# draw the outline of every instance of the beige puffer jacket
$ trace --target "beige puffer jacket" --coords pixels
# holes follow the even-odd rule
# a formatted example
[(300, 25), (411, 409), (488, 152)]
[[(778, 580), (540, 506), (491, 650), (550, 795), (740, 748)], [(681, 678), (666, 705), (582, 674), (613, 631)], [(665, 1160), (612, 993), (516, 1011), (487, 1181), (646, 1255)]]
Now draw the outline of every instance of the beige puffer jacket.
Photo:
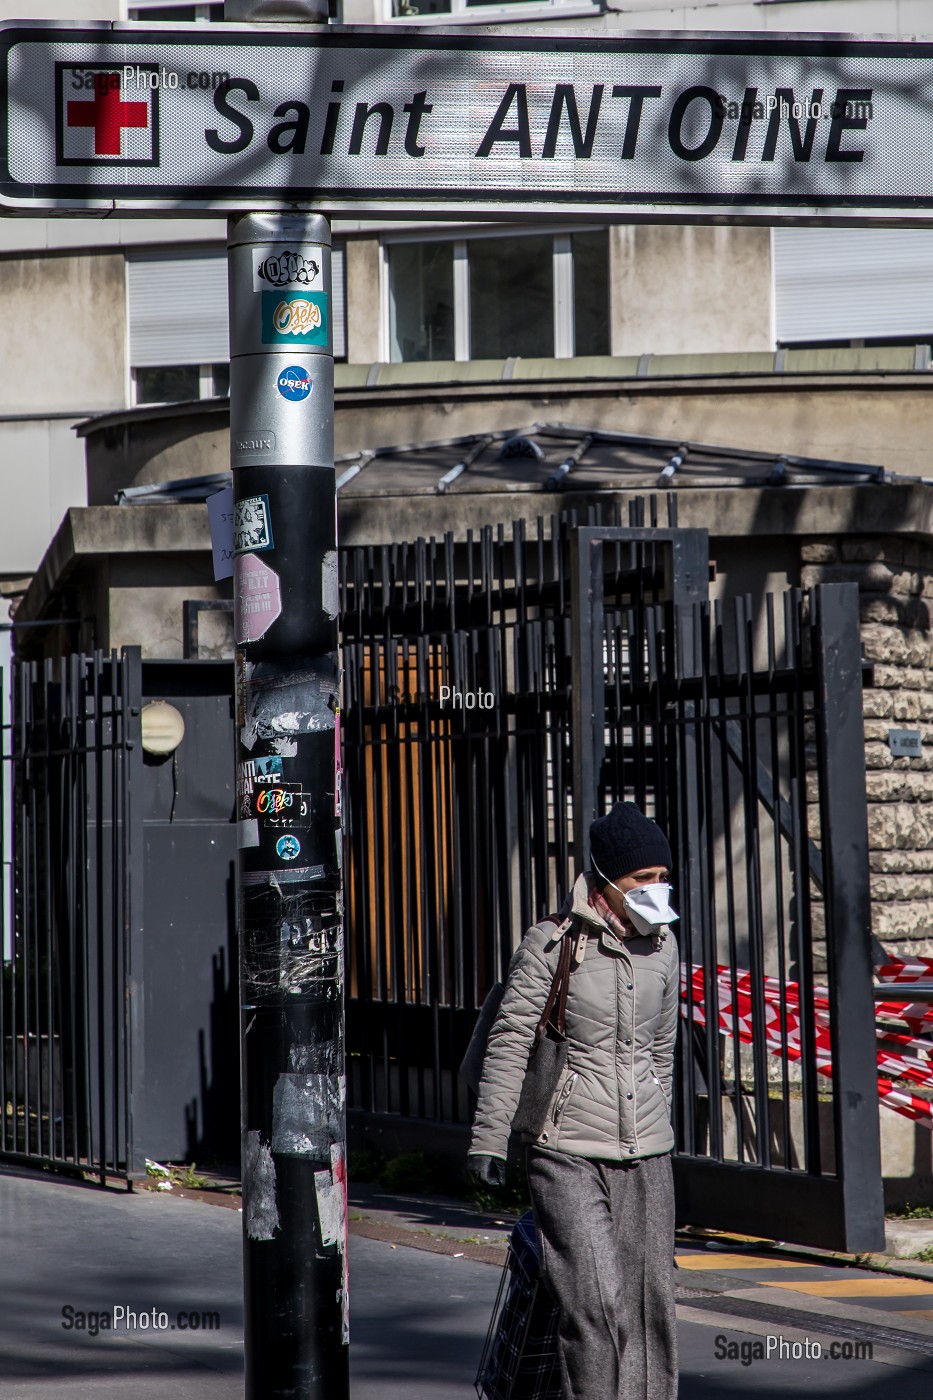
[(568, 1063), (553, 1097), (546, 1127), (535, 1142), (552, 1149), (586, 1157), (619, 1160), (663, 1154), (671, 1150), (674, 1141), (670, 1122), (673, 1058), (678, 1019), (679, 957), (675, 939), (668, 931), (658, 949), (653, 935), (619, 940), (588, 903), (589, 875), (578, 877), (570, 900), (561, 912), (562, 922), (544, 921), (529, 930), (511, 962), (505, 995), (490, 1034), (483, 1070), (470, 1152), (504, 1158), (533, 1038), (558, 961), (561, 936), (587, 933), (582, 963), (571, 971), (566, 1016)]

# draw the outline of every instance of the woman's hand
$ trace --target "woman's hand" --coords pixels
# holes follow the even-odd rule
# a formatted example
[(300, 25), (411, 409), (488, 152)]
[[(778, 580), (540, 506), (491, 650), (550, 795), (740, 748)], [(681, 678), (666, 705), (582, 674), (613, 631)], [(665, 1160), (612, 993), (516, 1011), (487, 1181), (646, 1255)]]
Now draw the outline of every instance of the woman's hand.
[(506, 1163), (503, 1159), (484, 1154), (469, 1154), (467, 1158), (467, 1167), (473, 1177), (481, 1184), (500, 1187), (505, 1185), (506, 1177)]

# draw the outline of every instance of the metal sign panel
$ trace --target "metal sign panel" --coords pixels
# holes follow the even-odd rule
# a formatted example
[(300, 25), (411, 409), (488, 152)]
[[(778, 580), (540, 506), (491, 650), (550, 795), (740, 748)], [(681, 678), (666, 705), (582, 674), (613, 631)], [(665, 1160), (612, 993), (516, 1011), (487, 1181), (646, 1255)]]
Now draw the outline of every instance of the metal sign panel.
[(818, 35), (708, 34), (499, 34), (332, 27), (321, 33), (298, 28), (220, 25), (184, 32), (147, 24), (26, 26), (11, 21), (0, 29), (6, 98), (0, 118), (0, 203), (21, 211), (70, 208), (120, 213), (274, 208), (296, 203), (331, 214), (520, 217), (556, 211), (650, 221), (832, 221), (926, 223), (933, 218), (933, 43)]

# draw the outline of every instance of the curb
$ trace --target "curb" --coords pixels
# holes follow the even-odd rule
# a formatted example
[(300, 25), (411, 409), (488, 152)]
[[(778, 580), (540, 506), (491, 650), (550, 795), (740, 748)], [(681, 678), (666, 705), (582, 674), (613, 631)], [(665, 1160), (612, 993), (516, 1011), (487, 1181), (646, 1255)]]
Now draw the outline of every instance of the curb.
[(678, 1243), (684, 1246), (701, 1245), (715, 1241), (725, 1246), (730, 1240), (736, 1254), (769, 1249), (778, 1257), (797, 1257), (826, 1264), (837, 1264), (933, 1282), (933, 1264), (899, 1257), (883, 1253), (857, 1254), (823, 1250), (812, 1246), (788, 1244), (764, 1238), (738, 1241), (736, 1236), (714, 1232), (707, 1234), (683, 1234), (678, 1232)]
[(399, 1245), (451, 1257), (463, 1257), (476, 1261), (501, 1267), (505, 1261), (506, 1253), (505, 1246), (488, 1245), (441, 1236), (436, 1236), (427, 1231), (414, 1231), (372, 1220), (351, 1218), (348, 1223), (348, 1234), (389, 1243), (394, 1247)]

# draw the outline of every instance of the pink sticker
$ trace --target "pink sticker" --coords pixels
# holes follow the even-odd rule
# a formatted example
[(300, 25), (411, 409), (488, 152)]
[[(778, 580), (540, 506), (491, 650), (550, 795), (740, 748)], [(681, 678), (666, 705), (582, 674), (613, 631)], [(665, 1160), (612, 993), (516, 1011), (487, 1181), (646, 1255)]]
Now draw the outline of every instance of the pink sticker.
[(340, 713), (338, 708), (335, 715), (335, 819), (340, 821), (342, 813), (342, 765), (341, 742), (341, 728)]
[(234, 574), (235, 604), (235, 639), (238, 644), (253, 642), (261, 638), (280, 615), (282, 610), (280, 580), (276, 572), (254, 554), (248, 553), (236, 557)]

